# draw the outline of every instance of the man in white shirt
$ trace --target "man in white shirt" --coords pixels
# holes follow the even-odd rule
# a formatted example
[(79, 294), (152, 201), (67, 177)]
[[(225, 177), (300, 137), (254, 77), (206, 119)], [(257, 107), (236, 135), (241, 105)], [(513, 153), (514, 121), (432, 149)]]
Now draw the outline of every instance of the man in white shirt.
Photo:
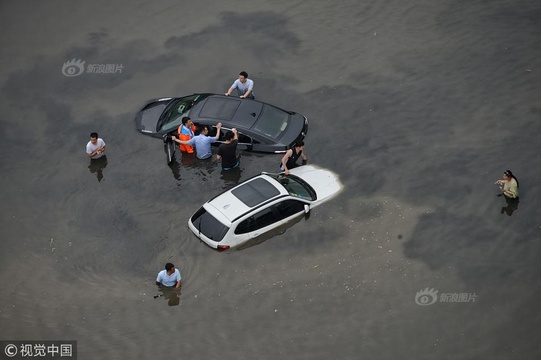
[(175, 268), (174, 264), (168, 262), (165, 266), (165, 270), (160, 271), (156, 279), (156, 285), (161, 287), (180, 288), (182, 284), (181, 279), (181, 275), (178, 269)]
[(90, 135), (90, 140), (87, 144), (86, 147), (86, 152), (88, 157), (94, 160), (100, 158), (104, 156), (105, 146), (106, 145), (103, 139), (99, 138), (97, 133), (93, 131)]
[(253, 91), (253, 87), (254, 83), (248, 76), (247, 72), (241, 71), (239, 74), (239, 78), (235, 80), (235, 81), (224, 95), (229, 96), (235, 88), (236, 89), (240, 98), (247, 98), (254, 99)]

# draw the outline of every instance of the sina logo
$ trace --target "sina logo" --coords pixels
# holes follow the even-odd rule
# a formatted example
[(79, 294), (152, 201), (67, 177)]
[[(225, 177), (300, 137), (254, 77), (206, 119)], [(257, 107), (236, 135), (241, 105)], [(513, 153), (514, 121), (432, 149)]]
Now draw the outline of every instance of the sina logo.
[(416, 294), (415, 298), (415, 302), (419, 305), (423, 306), (430, 305), (434, 304), (437, 300), (438, 296), (438, 290), (433, 289), (429, 289), (428, 286), (426, 289), (418, 291)]
[(62, 67), (62, 74), (68, 77), (72, 77), (77, 76), (83, 73), (84, 69), (85, 61), (83, 61), (79, 59), (77, 61), (75, 58), (71, 60), (64, 63)]

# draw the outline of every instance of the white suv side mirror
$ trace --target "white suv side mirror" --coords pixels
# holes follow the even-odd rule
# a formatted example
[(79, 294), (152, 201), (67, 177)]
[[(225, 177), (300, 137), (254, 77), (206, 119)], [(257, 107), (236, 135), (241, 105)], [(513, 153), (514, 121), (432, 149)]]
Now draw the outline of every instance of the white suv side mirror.
[(310, 206), (307, 204), (304, 205), (304, 210), (305, 214), (308, 214), (310, 211)]

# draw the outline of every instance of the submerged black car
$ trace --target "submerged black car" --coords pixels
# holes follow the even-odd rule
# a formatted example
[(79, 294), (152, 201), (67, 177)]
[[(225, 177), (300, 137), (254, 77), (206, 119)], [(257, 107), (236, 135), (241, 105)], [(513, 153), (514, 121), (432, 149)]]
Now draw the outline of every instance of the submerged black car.
[(218, 122), (222, 122), (222, 141), (226, 130), (237, 128), (239, 135), (239, 145), (243, 145), (249, 150), (260, 152), (285, 152), (298, 140), (302, 140), (306, 135), (308, 127), (308, 122), (305, 116), (294, 112), (284, 110), (269, 104), (254, 100), (215, 94), (204, 93), (191, 95), (179, 98), (162, 98), (149, 101), (139, 112), (136, 117), (136, 126), (141, 133), (161, 138), (166, 134), (176, 132), (183, 116), (189, 116), (196, 125), (206, 125), (215, 126)]

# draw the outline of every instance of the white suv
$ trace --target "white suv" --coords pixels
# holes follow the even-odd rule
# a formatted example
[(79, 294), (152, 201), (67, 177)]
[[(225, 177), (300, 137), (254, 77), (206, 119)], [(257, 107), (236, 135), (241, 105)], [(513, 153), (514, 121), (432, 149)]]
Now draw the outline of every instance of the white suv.
[(193, 233), (212, 248), (223, 250), (238, 246), (302, 215), (309, 212), (311, 208), (316, 206), (334, 197), (342, 189), (342, 185), (337, 175), (331, 171), (312, 165), (304, 165), (290, 170), (288, 175), (263, 173), (245, 181), (233, 188), (224, 192), (208, 201), (189, 219), (188, 224)]

